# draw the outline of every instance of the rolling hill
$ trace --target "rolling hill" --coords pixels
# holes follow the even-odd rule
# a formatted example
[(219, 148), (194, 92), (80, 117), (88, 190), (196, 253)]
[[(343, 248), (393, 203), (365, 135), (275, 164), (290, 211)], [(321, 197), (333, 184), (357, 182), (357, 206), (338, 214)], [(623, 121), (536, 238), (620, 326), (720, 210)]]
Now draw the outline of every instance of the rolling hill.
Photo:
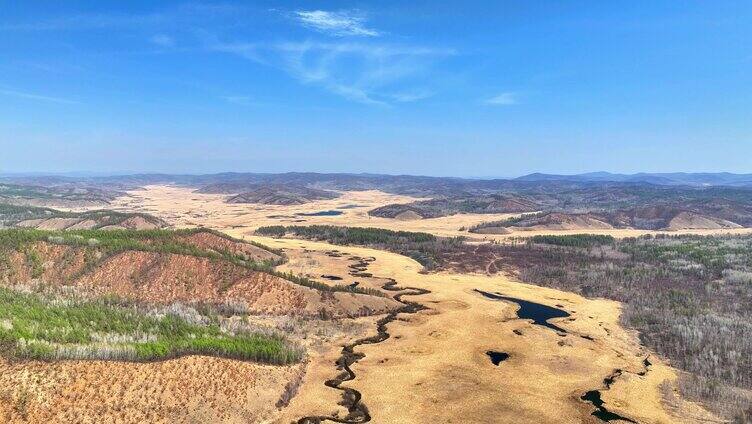
[(151, 215), (142, 213), (127, 213), (104, 210), (100, 210), (84, 212), (66, 212), (48, 208), (18, 205), (0, 204), (0, 228), (7, 227), (20, 227), (47, 230), (76, 230), (99, 229), (122, 229), (145, 230), (165, 228), (167, 224), (162, 220)]
[(135, 302), (168, 305), (177, 302), (234, 305), (248, 313), (317, 315), (323, 312), (331, 316), (347, 316), (381, 312), (389, 309), (393, 302), (383, 297), (362, 294), (344, 287), (333, 287), (276, 272), (273, 267), (283, 260), (279, 253), (207, 230), (172, 230), (126, 231), (86, 230), (58, 232), (18, 229), (0, 231), (0, 286), (15, 287), (37, 281), (53, 287), (66, 286), (92, 297), (113, 296)]
[(327, 200), (336, 198), (340, 196), (337, 192), (309, 188), (298, 186), (270, 185), (272, 186), (261, 186), (226, 199), (228, 203), (252, 203), (270, 205), (298, 205), (307, 203), (318, 200)]

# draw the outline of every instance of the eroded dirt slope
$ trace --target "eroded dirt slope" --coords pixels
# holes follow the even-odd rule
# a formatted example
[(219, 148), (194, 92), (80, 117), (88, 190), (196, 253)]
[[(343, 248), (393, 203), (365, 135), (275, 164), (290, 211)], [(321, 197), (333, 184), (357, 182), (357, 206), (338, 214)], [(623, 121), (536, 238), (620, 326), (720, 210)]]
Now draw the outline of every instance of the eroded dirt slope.
[[(324, 291), (297, 284), (278, 276), (240, 266), (226, 260), (171, 253), (131, 250), (107, 254), (92, 248), (37, 242), (18, 250), (4, 253), (4, 259), (0, 266), (0, 283), (15, 286), (42, 282), (54, 286), (68, 286), (78, 288), (83, 294), (96, 297), (112, 295), (125, 299), (154, 304), (166, 304), (181, 302), (233, 303), (254, 314), (293, 314), (335, 316), (359, 316), (385, 312), (397, 305), (389, 298), (347, 292)], [(278, 255), (255, 246), (219, 237), (210, 233), (200, 232), (186, 236), (186, 240), (208, 249), (231, 251), (248, 258), (268, 260), (279, 259)]]

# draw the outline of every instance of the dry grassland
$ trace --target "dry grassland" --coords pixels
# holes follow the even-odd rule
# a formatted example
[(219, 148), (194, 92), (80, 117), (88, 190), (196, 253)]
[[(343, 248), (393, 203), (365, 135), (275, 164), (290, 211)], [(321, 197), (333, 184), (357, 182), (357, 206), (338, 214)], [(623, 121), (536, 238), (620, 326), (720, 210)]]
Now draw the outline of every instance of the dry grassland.
[[(128, 191), (128, 196), (117, 198), (113, 203), (114, 209), (125, 211), (138, 211), (155, 215), (178, 227), (206, 226), (224, 231), (237, 230), (251, 231), (259, 227), (271, 225), (333, 225), (381, 228), (395, 230), (426, 232), (439, 236), (451, 237), (462, 236), (475, 240), (503, 240), (513, 237), (528, 237), (544, 234), (578, 234), (584, 231), (595, 234), (608, 234), (618, 238), (625, 237), (634, 237), (646, 234), (739, 234), (752, 233), (752, 228), (706, 229), (667, 231), (586, 228), (573, 230), (533, 230), (515, 229), (507, 234), (477, 234), (461, 231), (483, 222), (503, 220), (521, 214), (461, 214), (437, 218), (410, 220), (370, 217), (367, 212), (377, 207), (393, 203), (407, 203), (423, 199), (385, 193), (376, 190), (344, 192), (338, 199), (314, 201), (303, 205), (290, 206), (247, 204), (226, 204), (227, 195), (194, 193), (192, 188), (169, 186), (147, 186), (142, 190)], [(335, 216), (300, 216), (295, 214), (316, 212), (336, 209), (343, 214)]]
[[(367, 356), (354, 366), (357, 378), (346, 384), (360, 391), (376, 422), (424, 423), (447, 422), (479, 423), (522, 422), (538, 423), (599, 422), (591, 413), (595, 408), (578, 398), (589, 390), (604, 389), (604, 379), (620, 368), (623, 373), (602, 396), (610, 410), (642, 423), (684, 423), (718, 421), (697, 405), (677, 399), (673, 386), (677, 372), (639, 345), (636, 335), (621, 328), (618, 323), (620, 308), (618, 303), (604, 300), (589, 300), (573, 294), (514, 282), (500, 276), (445, 274), (420, 274), (420, 265), (408, 258), (386, 252), (356, 247), (334, 247), (325, 243), (255, 238), (272, 246), (298, 252), (337, 249), (352, 255), (377, 258), (368, 268), (372, 274), (433, 291), (416, 299), (431, 309), (395, 322), (388, 327), (392, 337), (379, 344), (357, 347)], [(571, 314), (572, 320), (556, 321), (570, 333), (563, 337), (548, 329), (517, 319), (514, 304), (489, 300), (477, 294), (475, 288), (554, 306), (558, 305)], [(305, 415), (331, 413), (331, 407), (321, 409), (316, 392), (332, 391), (322, 385), (310, 387), (284, 411), (280, 423)], [(485, 353), (488, 349), (510, 353), (510, 358), (499, 366), (492, 365)], [(644, 358), (649, 358), (651, 365), (645, 373)], [(329, 379), (337, 373), (330, 364)]]
[[(599, 389), (608, 410), (641, 423), (679, 423), (720, 422), (699, 406), (679, 398), (674, 387), (677, 371), (640, 345), (635, 334), (619, 327), (620, 304), (516, 282), (507, 277), (451, 273), (423, 274), (420, 265), (406, 257), (377, 250), (290, 239), (279, 240), (250, 236), (253, 229), (263, 225), (322, 224), (377, 227), (398, 230), (424, 231), (443, 236), (468, 235), (481, 240), (539, 233), (521, 232), (503, 236), (473, 235), (458, 230), (485, 221), (502, 219), (511, 215), (467, 215), (412, 221), (368, 217), (367, 210), (383, 204), (416, 200), (373, 191), (345, 193), (341, 198), (296, 206), (274, 206), (225, 204), (221, 195), (196, 194), (183, 187), (152, 186), (115, 200), (120, 209), (151, 213), (179, 227), (202, 225), (284, 249), (290, 260), (283, 269), (305, 273), (327, 283), (321, 275), (341, 276), (346, 284), (355, 281), (367, 287), (377, 287), (391, 277), (400, 284), (428, 289), (432, 293), (411, 298), (430, 308), (415, 315), (403, 316), (388, 325), (389, 340), (355, 348), (366, 356), (353, 366), (357, 377), (343, 385), (359, 389), (375, 423), (558, 423), (601, 422), (591, 414), (595, 407), (579, 398), (587, 391)], [(238, 417), (267, 417), (267, 421), (285, 424), (307, 415), (345, 415), (339, 392), (323, 385), (338, 373), (334, 365), (341, 344), (365, 334), (374, 334), (373, 318), (362, 318), (350, 337), (340, 332), (311, 348), (300, 390), (287, 407), (275, 414), (273, 406), (297, 367), (270, 367), (204, 358), (190, 358), (158, 364), (35, 364), (26, 366), (3, 364), (3, 377), (35, 382), (29, 390), (41, 403), (83, 395), (73, 394), (45, 397), (37, 393), (59, 393), (62, 387), (89, 387), (86, 405), (109, 405), (109, 397), (132, 400), (131, 418), (145, 418), (157, 407), (163, 420), (169, 420), (172, 406), (193, 402), (212, 402), (217, 407), (195, 406), (182, 409), (184, 416), (229, 422)], [(565, 309), (572, 316), (554, 321), (568, 332), (564, 335), (516, 318), (516, 304), (488, 299), (476, 293), (475, 288)], [(353, 278), (348, 271), (353, 256), (376, 258), (367, 268), (374, 278)], [(354, 204), (339, 216), (300, 217), (296, 213), (327, 210)], [(168, 368), (185, 366), (186, 360), (197, 369), (191, 374), (197, 381), (176, 385), (187, 372)], [(489, 350), (509, 353), (510, 358), (495, 367), (486, 355)], [(647, 233), (630, 230), (591, 231), (621, 237)], [(47, 387), (57, 373), (71, 379), (67, 385)], [(160, 383), (150, 383), (131, 375), (134, 369)], [(225, 386), (232, 392), (226, 395), (205, 388)], [(603, 380), (621, 370), (608, 389)], [(346, 254), (338, 258), (325, 254), (334, 249)], [(217, 370), (218, 363), (239, 373)], [(44, 418), (55, 412), (47, 406)], [(564, 234), (583, 231), (560, 231)]]

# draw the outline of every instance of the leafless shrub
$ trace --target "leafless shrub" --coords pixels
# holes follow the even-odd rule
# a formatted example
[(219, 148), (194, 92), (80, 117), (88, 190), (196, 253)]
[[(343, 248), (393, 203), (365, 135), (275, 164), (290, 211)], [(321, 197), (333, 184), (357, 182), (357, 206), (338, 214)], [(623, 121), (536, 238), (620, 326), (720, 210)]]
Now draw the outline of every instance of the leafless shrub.
[(0, 329), (4, 330), (9, 331), (13, 329), (13, 324), (10, 320), (6, 319), (2, 319), (4, 320), (0, 320)]
[(706, 406), (730, 420), (745, 422), (752, 416), (749, 411), (752, 399), (752, 273), (749, 268), (752, 263), (752, 236), (703, 237), (681, 236), (625, 239), (603, 249), (616, 249), (620, 254), (595, 254), (591, 251), (537, 245), (511, 244), (492, 246), (496, 254), (519, 271), (518, 276), (522, 281), (576, 292), (591, 297), (605, 297), (623, 302), (625, 306), (622, 316), (623, 324), (639, 330), (642, 343), (671, 360), (672, 365), (688, 372), (692, 378), (684, 380), (680, 387), (684, 395), (704, 402)]
[(63, 244), (65, 241), (64, 237), (58, 236), (50, 236), (47, 238), (48, 242), (55, 244)]
[(288, 406), (291, 400), (295, 397), (298, 392), (299, 388), (303, 381), (305, 373), (303, 369), (302, 371), (295, 374), (292, 378), (286, 385), (280, 397), (276, 403), (276, 408), (282, 408)]
[(732, 386), (722, 384), (717, 380), (711, 380), (692, 374), (684, 374), (679, 377), (678, 384), (679, 388), (683, 395), (691, 399), (702, 400), (707, 402), (710, 409), (719, 414), (728, 417), (734, 424), (745, 424), (752, 423), (752, 401), (748, 392), (746, 393)]
[(226, 316), (243, 315), (247, 315), (252, 313), (252, 312), (245, 301), (241, 300), (230, 299), (222, 303), (213, 306), (213, 309), (220, 315)]
[(748, 271), (744, 271), (731, 269), (727, 269), (723, 271), (723, 276), (724, 280), (730, 283), (735, 284), (752, 284), (752, 272)]
[(196, 309), (179, 302), (178, 302), (159, 308), (150, 311), (149, 315), (159, 318), (169, 315), (175, 316), (182, 319), (191, 324), (205, 324), (208, 322), (208, 318), (201, 314)]

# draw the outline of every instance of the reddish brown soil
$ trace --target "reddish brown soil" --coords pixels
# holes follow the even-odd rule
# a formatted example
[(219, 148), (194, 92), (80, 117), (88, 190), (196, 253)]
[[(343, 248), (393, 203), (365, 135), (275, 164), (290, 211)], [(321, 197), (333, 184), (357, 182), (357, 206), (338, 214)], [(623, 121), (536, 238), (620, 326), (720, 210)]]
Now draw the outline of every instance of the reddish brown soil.
[(151, 222), (143, 217), (141, 216), (134, 216), (124, 220), (120, 224), (114, 227), (120, 227), (125, 229), (144, 230), (149, 230), (161, 228), (160, 223)]
[[(82, 272), (85, 264), (84, 257), (84, 250), (67, 246), (44, 243), (36, 243), (30, 246), (28, 250), (36, 252), (42, 260), (43, 272), (39, 278), (46, 281), (58, 280), (67, 281), (73, 276)], [(25, 282), (34, 279), (32, 265), (29, 261), (25, 252), (21, 251), (14, 251), (7, 254), (7, 268), (0, 264), (0, 282), (13, 283)]]
[[(40, 242), (30, 246), (24, 251), (11, 252), (8, 256), (7, 264), (0, 264), (0, 284), (13, 285), (41, 282), (54, 286), (66, 285), (79, 288), (83, 294), (97, 297), (110, 295), (129, 300), (157, 304), (205, 302), (215, 304), (230, 302), (245, 305), (249, 312), (261, 314), (290, 314), (332, 316), (359, 316), (385, 312), (398, 305), (392, 299), (344, 292), (331, 293), (303, 286), (268, 273), (256, 271), (223, 260), (176, 254), (139, 251), (127, 251), (100, 258), (80, 247), (64, 246)], [(258, 247), (225, 239), (209, 233), (200, 233), (192, 236), (198, 244), (234, 249), (250, 256), (277, 256)], [(42, 265), (41, 274), (30, 259), (30, 251), (35, 252)]]
[(198, 232), (182, 237), (182, 240), (203, 249), (219, 251), (224, 251), (238, 255), (244, 256), (249, 259), (258, 260), (277, 260), (281, 257), (269, 251), (253, 245), (249, 243), (243, 243), (224, 238), (210, 232)]
[(49, 363), (32, 361), (10, 362), (0, 357), (0, 423), (170, 423), (255, 423), (267, 421), (275, 412), (275, 404), (283, 392), (286, 383), (300, 373), (301, 366), (273, 366), (209, 357), (192, 356), (163, 362), (145, 363), (133, 363), (98, 361), (65, 361)]

